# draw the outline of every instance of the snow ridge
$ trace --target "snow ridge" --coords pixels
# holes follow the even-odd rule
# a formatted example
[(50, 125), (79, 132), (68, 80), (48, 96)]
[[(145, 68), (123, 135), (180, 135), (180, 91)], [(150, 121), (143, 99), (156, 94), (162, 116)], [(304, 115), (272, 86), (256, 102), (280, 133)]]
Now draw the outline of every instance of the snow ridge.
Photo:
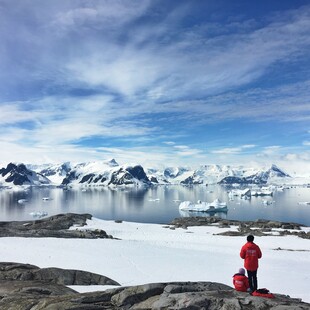
[(134, 187), (141, 186), (164, 185), (185, 185), (187, 186), (200, 184), (204, 185), (220, 183), (225, 185), (238, 184), (266, 184), (278, 181), (284, 183), (291, 178), (288, 174), (275, 165), (267, 169), (255, 169), (250, 167), (222, 165), (202, 165), (197, 169), (193, 169), (189, 167), (167, 167), (162, 170), (150, 167), (145, 168), (138, 164), (133, 164), (119, 165), (114, 158), (107, 161), (99, 161), (73, 164), (69, 162), (62, 163), (58, 165), (33, 165), (15, 164), (11, 163), (5, 168), (0, 169), (0, 184), (9, 185), (42, 185), (49, 184), (67, 186), (79, 185), (86, 186), (130, 186)]

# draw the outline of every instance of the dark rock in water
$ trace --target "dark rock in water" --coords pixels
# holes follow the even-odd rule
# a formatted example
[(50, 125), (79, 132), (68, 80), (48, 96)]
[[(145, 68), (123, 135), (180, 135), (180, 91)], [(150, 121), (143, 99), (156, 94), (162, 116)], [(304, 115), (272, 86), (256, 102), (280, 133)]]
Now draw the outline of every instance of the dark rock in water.
[(80, 229), (72, 230), (68, 229), (73, 226), (80, 227), (85, 226), (87, 219), (91, 219), (93, 217), (89, 214), (80, 214), (68, 213), (66, 214), (60, 214), (56, 215), (46, 218), (38, 220), (32, 221), (20, 221), (4, 222), (0, 222), (0, 237), (45, 237), (68, 238), (86, 238), (90, 239), (101, 238), (113, 238), (111, 235), (107, 235), (105, 231), (97, 229), (98, 230), (78, 230)]
[(107, 309), (111, 310), (116, 309), (133, 310), (172, 309), (196, 310), (241, 309), (254, 309), (275, 310), (286, 309), (303, 310), (310, 309), (310, 304), (304, 303), (297, 299), (292, 299), (287, 296), (275, 294), (275, 299), (261, 298), (252, 296), (247, 293), (238, 292), (229, 286), (223, 284), (210, 282), (187, 282), (155, 283), (129, 287), (121, 287), (100, 292), (100, 291), (80, 294), (60, 284), (56, 284), (45, 281), (4, 280), (6, 281), (0, 281), (0, 308), (3, 310), (16, 309), (14, 310), (34, 309), (38, 310), (49, 309), (67, 309), (76, 310)]

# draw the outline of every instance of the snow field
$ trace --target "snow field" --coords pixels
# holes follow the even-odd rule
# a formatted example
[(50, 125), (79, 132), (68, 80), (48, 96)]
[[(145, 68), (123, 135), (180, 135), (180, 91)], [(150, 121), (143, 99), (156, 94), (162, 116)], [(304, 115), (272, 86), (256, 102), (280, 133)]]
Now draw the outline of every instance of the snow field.
[[(214, 226), (170, 229), (168, 225), (131, 223), (127, 222), (118, 223), (96, 219), (91, 219), (87, 226), (73, 229), (103, 229), (109, 234), (122, 240), (100, 239), (93, 239), (21, 238), (0, 238), (1, 256), (1, 261), (27, 263), (36, 265), (40, 267), (55, 267), (73, 269), (79, 269), (101, 274), (111, 278), (124, 286), (135, 285), (156, 282), (185, 281), (206, 281), (219, 282), (232, 286), (232, 277), (243, 265), (243, 261), (239, 256), (240, 247), (247, 241), (245, 237), (218, 236), (214, 234), (228, 230), (236, 230), (236, 227), (225, 229)], [(266, 287), (272, 292), (288, 295), (295, 298), (301, 298), (305, 301), (310, 302), (309, 284), (310, 280), (310, 241), (292, 236), (281, 237), (276, 236), (255, 237), (255, 242), (259, 245), (263, 253), (258, 272), (259, 288)], [(79, 286), (73, 288), (81, 292), (106, 289), (111, 287), (95, 286), (85, 287)], [(279, 248), (289, 250), (273, 250)]]

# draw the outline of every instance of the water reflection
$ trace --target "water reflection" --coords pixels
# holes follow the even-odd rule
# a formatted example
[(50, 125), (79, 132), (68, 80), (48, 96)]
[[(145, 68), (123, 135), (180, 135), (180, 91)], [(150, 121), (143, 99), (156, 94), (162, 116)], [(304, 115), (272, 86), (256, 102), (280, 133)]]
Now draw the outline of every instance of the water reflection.
[[(21, 191), (0, 190), (0, 220), (27, 220), (32, 219), (31, 212), (46, 212), (50, 215), (69, 212), (82, 213), (89, 213), (96, 217), (108, 220), (119, 220), (154, 223), (167, 223), (180, 216), (210, 216), (210, 214), (179, 212), (179, 203), (186, 200), (194, 202), (200, 201), (212, 202), (217, 198), (228, 203), (228, 213), (216, 213), (215, 216), (228, 219), (245, 220), (265, 219), (296, 222), (310, 225), (310, 205), (297, 203), (301, 201), (310, 201), (310, 189), (298, 187), (274, 193), (273, 197), (256, 197), (246, 200), (235, 197), (231, 201), (226, 188), (219, 186), (194, 186), (190, 187), (176, 186), (160, 186), (146, 189), (112, 189), (103, 187), (71, 189), (67, 190), (58, 188), (31, 188)], [(272, 203), (264, 203), (264, 199)]]
[(227, 215), (228, 211), (214, 212), (208, 212), (210, 213), (204, 212), (186, 211), (179, 210), (180, 216), (183, 217), (206, 217), (215, 216), (223, 219), (227, 219)]

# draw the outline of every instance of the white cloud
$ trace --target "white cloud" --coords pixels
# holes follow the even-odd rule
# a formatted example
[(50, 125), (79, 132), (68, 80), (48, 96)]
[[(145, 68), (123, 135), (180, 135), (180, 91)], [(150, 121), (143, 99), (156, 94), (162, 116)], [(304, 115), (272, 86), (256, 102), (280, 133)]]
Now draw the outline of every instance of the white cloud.
[(39, 117), (43, 114), (39, 111), (34, 112), (30, 111), (25, 111), (22, 107), (22, 103), (18, 103), (12, 102), (14, 103), (8, 103), (0, 104), (0, 109), (1, 121), (0, 126), (14, 124), (22, 122), (34, 121), (34, 120)]
[(254, 144), (246, 144), (236, 147), (230, 147), (214, 150), (211, 151), (212, 154), (221, 154), (225, 155), (234, 154), (240, 154), (244, 152), (246, 150), (251, 149), (257, 146)]
[[(70, 62), (67, 67), (79, 81), (95, 86), (105, 86), (124, 95), (130, 96), (143, 94), (147, 94), (154, 98), (179, 99), (190, 94), (195, 90), (195, 95), (199, 97), (216, 93), (241, 85), (249, 83), (262, 76), (270, 65), (291, 60), (296, 55), (306, 51), (310, 44), (310, 40), (306, 29), (310, 27), (310, 23), (307, 17), (307, 7), (300, 10), (299, 15), (291, 14), (287, 20), (274, 22), (262, 28), (245, 33), (206, 39), (204, 33), (196, 32), (196, 37), (188, 36), (185, 29), (184, 35), (176, 35), (179, 30), (175, 24), (159, 24), (160, 33), (156, 33), (158, 42), (149, 40), (154, 30), (153, 25), (143, 27), (144, 44), (136, 41), (135, 36), (125, 43), (104, 42), (104, 50), (98, 51), (98, 45), (92, 50), (88, 50), (84, 56), (77, 57)], [(159, 39), (163, 40), (168, 31), (175, 35), (176, 40), (172, 40), (161, 44)], [(134, 34), (139, 37), (139, 27)], [(180, 14), (179, 19), (184, 18)], [(193, 32), (190, 28), (187, 32)], [(149, 29), (150, 34), (146, 35)]]
[(276, 146), (271, 146), (265, 147), (262, 153), (268, 155), (274, 154), (275, 153), (279, 153), (280, 149), (281, 151), (281, 146), (275, 145)]
[(240, 153), (242, 149), (238, 147), (233, 147), (235, 148), (224, 148), (216, 150), (211, 151), (211, 153), (216, 154), (235, 154)]
[(182, 145), (175, 145), (174, 148), (180, 150), (187, 150), (190, 148), (188, 146)]
[[(283, 154), (285, 150), (279, 146), (266, 148), (259, 152), (259, 147), (254, 144), (234, 145), (233, 141), (223, 141), (221, 147), (207, 154), (196, 146), (191, 146), (187, 139), (192, 137), (191, 128), (206, 128), (209, 123), (226, 124), (227, 120), (246, 120), (252, 125), (254, 121), (309, 123), (310, 118), (309, 93), (310, 81), (299, 79), (286, 86), (288, 79), (263, 87), (247, 88), (271, 70), (277, 72), (278, 68), (307, 57), (310, 43), (309, 31), (310, 21), (308, 17), (310, 5), (275, 17), (268, 24), (260, 25), (251, 19), (235, 23), (209, 25), (202, 22), (187, 28), (180, 28), (188, 10), (178, 7), (172, 10), (152, 11), (154, 3), (150, 1), (78, 1), (74, 2), (48, 1), (31, 6), (31, 1), (18, 1), (14, 6), (8, 5), (1, 6), (0, 33), (2, 43), (0, 65), (0, 93), (3, 97), (5, 93), (23, 94), (25, 101), (0, 102), (0, 130), (1, 150), (9, 146), (16, 157), (33, 153), (33, 158), (48, 149), (57, 159), (60, 155), (67, 159), (76, 152), (92, 157), (98, 156), (97, 149), (78, 148), (72, 144), (96, 137), (108, 140), (107, 144), (115, 145), (113, 139), (130, 140), (133, 149), (117, 149), (124, 159), (127, 151), (129, 157), (169, 160), (177, 156), (185, 160), (235, 160), (239, 155), (244, 157), (255, 149), (266, 160)], [(144, 145), (152, 139), (153, 143), (166, 144), (166, 148), (146, 148), (136, 149), (136, 145)], [(79, 90), (86, 91), (83, 96), (69, 95)], [(140, 17), (147, 18), (147, 23), (141, 23)], [(247, 86), (240, 91), (239, 86)], [(308, 146), (308, 140), (302, 144)], [(168, 127), (173, 124), (173, 130)]]
[(249, 144), (247, 145), (240, 146), (244, 149), (247, 149), (254, 148), (257, 146), (254, 144)]
[[(200, 153), (199, 151), (191, 150), (181, 151), (176, 155), (176, 151), (170, 148), (164, 147), (153, 146), (149, 147), (144, 147), (122, 148), (117, 148), (101, 147), (97, 149), (103, 152), (101, 153), (108, 158), (114, 157), (120, 163), (130, 163), (141, 164), (147, 167), (162, 167), (182, 165), (186, 163), (193, 165), (197, 156), (201, 161)], [(188, 157), (191, 157), (184, 160), (183, 156)]]
[(90, 1), (82, 3), (72, 3), (74, 7), (58, 12), (53, 22), (53, 26), (59, 27), (59, 26), (68, 28), (68, 30), (72, 30), (72, 28), (81, 27), (107, 28), (109, 29), (122, 26), (132, 20), (142, 15), (148, 7), (150, 2), (147, 0), (141, 1), (133, 0), (129, 2), (122, 0), (107, 0), (103, 1)]

